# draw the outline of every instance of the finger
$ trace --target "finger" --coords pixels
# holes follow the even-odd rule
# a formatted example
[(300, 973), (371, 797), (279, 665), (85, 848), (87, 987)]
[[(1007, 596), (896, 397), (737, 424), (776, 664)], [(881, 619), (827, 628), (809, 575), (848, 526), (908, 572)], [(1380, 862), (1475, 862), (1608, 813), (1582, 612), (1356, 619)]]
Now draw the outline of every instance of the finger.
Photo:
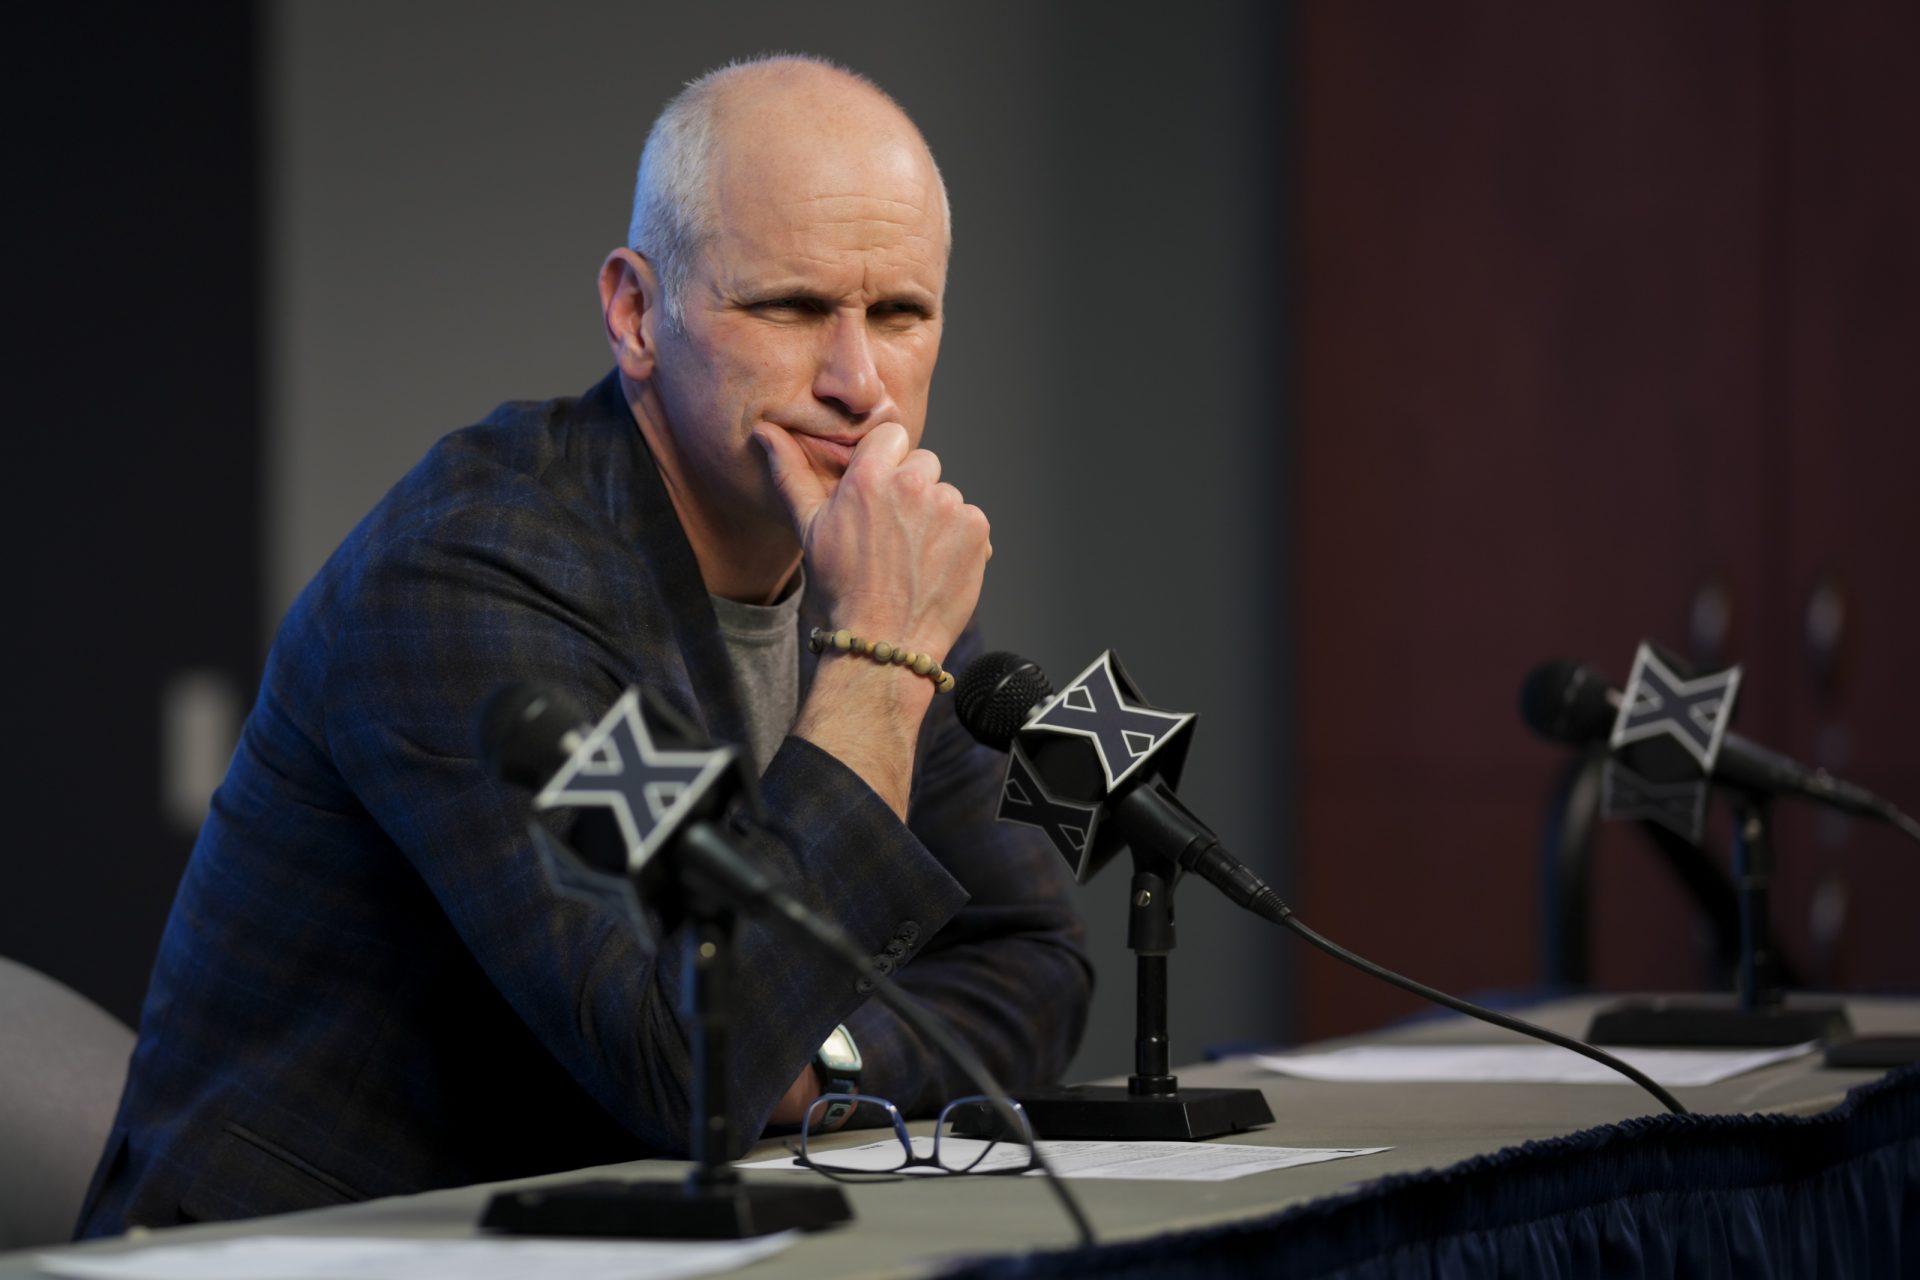
[(812, 469), (801, 446), (783, 428), (755, 427), (753, 434), (766, 456), (773, 484), (793, 519), (797, 531), (804, 535), (819, 507), (827, 501), (828, 495), (820, 478)]
[(912, 450), (900, 464), (899, 471), (917, 476), (926, 487), (931, 488), (938, 484), (941, 471), (941, 465), (938, 456), (927, 450)]
[(911, 450), (911, 442), (904, 427), (898, 423), (881, 423), (868, 431), (857, 444), (848, 465), (850, 469), (857, 466), (879, 466), (890, 470), (899, 466)]
[(971, 504), (967, 504), (962, 508), (965, 517), (977, 524), (980, 538), (985, 544), (987, 559), (991, 559), (993, 552), (991, 540), (991, 525), (983, 510)]

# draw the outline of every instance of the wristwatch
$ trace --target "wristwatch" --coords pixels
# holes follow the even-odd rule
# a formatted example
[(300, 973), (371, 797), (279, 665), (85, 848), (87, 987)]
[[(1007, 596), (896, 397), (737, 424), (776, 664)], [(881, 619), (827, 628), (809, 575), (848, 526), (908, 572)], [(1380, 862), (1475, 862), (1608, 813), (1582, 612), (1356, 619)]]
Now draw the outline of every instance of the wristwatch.
[[(831, 1031), (814, 1056), (814, 1064), (825, 1086), (824, 1093), (858, 1094), (863, 1062), (852, 1036), (843, 1023)], [(854, 1108), (855, 1104), (844, 1100), (837, 1100), (830, 1104), (823, 1118), (825, 1124), (836, 1127), (842, 1123)]]

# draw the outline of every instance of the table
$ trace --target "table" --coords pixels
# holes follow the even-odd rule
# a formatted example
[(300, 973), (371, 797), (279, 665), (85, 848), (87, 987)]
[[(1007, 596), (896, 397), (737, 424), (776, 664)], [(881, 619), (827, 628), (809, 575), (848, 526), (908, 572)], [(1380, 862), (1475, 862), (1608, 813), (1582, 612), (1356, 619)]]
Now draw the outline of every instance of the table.
[[(1699, 1117), (1657, 1117), (1658, 1103), (1632, 1085), (1345, 1085), (1281, 1078), (1235, 1061), (1182, 1068), (1182, 1084), (1260, 1087), (1269, 1098), (1277, 1123), (1226, 1141), (1307, 1147), (1390, 1146), (1392, 1151), (1215, 1183), (1073, 1182), (1104, 1247), (1095, 1253), (1067, 1256), (1075, 1237), (1053, 1198), (1029, 1179), (949, 1177), (847, 1187), (857, 1218), (850, 1226), (811, 1235), (787, 1252), (737, 1274), (842, 1280), (928, 1275), (971, 1258), (970, 1275), (1244, 1274), (1258, 1262), (1276, 1273), (1342, 1275), (1445, 1274), (1420, 1252), (1441, 1243), (1468, 1258), (1472, 1274), (1495, 1274), (1492, 1263), (1469, 1238), (1459, 1214), (1530, 1218), (1518, 1197), (1551, 1185), (1560, 1211), (1580, 1199), (1609, 1223), (1677, 1195), (1684, 1224), (1714, 1213), (1712, 1201), (1656, 1182), (1688, 1177), (1687, 1161), (1700, 1157), (1715, 1180), (1745, 1188), (1793, 1178), (1867, 1133), (1899, 1209), (1854, 1203), (1814, 1234), (1860, 1235), (1859, 1248), (1904, 1247), (1900, 1271), (1920, 1273), (1920, 1069), (1901, 1070), (1834, 1113), (1852, 1089), (1881, 1080), (1880, 1071), (1826, 1069), (1814, 1055), (1709, 1086), (1674, 1091)], [(669, 1179), (687, 1166), (651, 1160), (543, 1178), (446, 1190), (234, 1224), (201, 1225), (151, 1234), (147, 1242), (200, 1240), (263, 1233), (465, 1237), (492, 1191), (594, 1174)], [(1449, 1017), (1331, 1043), (1491, 1043), (1515, 1038), (1485, 1024)], [(1847, 1002), (1858, 1033), (1920, 1033), (1920, 1001), (1862, 997)], [(1578, 1035), (1598, 1001), (1561, 1001), (1527, 1013), (1553, 1029)], [(1745, 1274), (1815, 1274), (1806, 1258), (1744, 1258)], [(27, 1251), (0, 1255), (0, 1280), (36, 1275)], [(1622, 1257), (1580, 1258), (1576, 1241), (1573, 1274), (1620, 1268)], [(1538, 1275), (1542, 1259), (1496, 1272)], [(1633, 1185), (1589, 1187), (1593, 1177), (1622, 1178)], [(125, 1238), (67, 1248), (121, 1249)], [(1640, 1160), (1652, 1180), (1619, 1173)], [(778, 1143), (762, 1142), (752, 1156), (780, 1154)], [(871, 1131), (839, 1136), (848, 1144), (872, 1139)], [(1774, 1118), (1733, 1121), (1709, 1118), (1736, 1114)], [(770, 1179), (812, 1175), (764, 1172), (748, 1176)], [(1668, 1272), (1643, 1260), (1629, 1271)]]

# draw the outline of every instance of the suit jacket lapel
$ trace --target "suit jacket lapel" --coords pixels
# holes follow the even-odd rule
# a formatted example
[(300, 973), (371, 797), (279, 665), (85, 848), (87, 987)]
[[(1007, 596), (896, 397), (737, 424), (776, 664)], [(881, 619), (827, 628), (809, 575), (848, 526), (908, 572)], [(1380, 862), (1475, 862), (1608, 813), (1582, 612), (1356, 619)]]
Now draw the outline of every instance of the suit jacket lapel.
[(665, 604), (664, 633), (647, 639), (675, 648), (687, 673), (690, 689), (656, 689), (717, 743), (745, 743), (746, 720), (705, 583), (657, 465), (624, 397), (616, 370), (603, 379), (579, 403), (589, 426), (620, 434), (631, 441), (637, 456), (632, 472), (631, 506), (615, 517), (652, 570)]

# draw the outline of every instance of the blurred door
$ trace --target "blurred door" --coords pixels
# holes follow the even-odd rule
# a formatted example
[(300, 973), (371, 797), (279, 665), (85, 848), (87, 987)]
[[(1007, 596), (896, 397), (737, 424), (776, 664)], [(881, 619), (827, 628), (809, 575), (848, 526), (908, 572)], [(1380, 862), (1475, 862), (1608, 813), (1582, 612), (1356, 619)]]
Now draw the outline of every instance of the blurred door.
[[(1529, 738), (1513, 711), (1519, 681), (1543, 658), (1577, 657), (1623, 680), (1635, 642), (1649, 636), (1708, 661), (1746, 664), (1740, 730), (1920, 806), (1920, 781), (1900, 727), (1919, 712), (1899, 659), (1920, 642), (1920, 615), (1903, 580), (1920, 528), (1905, 491), (1920, 459), (1910, 417), (1920, 226), (1910, 151), (1920, 91), (1897, 70), (1920, 36), (1920, 11), (1884, 6), (1871, 16), (1812, 7), (1398, 5), (1364, 2), (1299, 7), (1298, 156), (1300, 801), (1294, 903), (1306, 919), (1382, 962), (1456, 990), (1530, 986), (1538, 972), (1540, 807), (1560, 752)], [(1818, 976), (1867, 985), (1920, 982), (1920, 961), (1895, 917), (1920, 887), (1920, 860), (1873, 832), (1785, 815), (1778, 927)], [(1705, 971), (1705, 938), (1679, 891), (1631, 832), (1608, 830), (1596, 859), (1594, 978), (1607, 987), (1691, 988)], [(1303, 1033), (1334, 1034), (1411, 1010), (1412, 999), (1317, 961), (1302, 966)], [(1808, 645), (1838, 610), (1838, 658), (1820, 658)]]

